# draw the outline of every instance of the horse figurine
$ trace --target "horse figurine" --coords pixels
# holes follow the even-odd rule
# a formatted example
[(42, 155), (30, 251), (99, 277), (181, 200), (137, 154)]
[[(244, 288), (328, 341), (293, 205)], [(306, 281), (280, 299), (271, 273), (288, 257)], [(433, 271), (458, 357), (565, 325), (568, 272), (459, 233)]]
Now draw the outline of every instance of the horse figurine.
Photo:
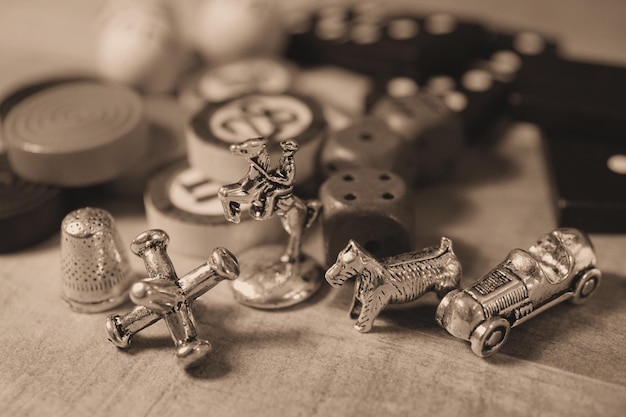
[(350, 240), (345, 249), (338, 254), (337, 261), (326, 272), (325, 277), (331, 286), (339, 287), (349, 278), (356, 277), (353, 301), (350, 310), (350, 318), (358, 318), (354, 328), (363, 333), (370, 331), (376, 317), (389, 304), (410, 302), (430, 291), (435, 291), (440, 298), (454, 289), (458, 289), (461, 277), (461, 265), (453, 251), (451, 240), (442, 236), (439, 246), (428, 247), (422, 250), (389, 257), (379, 261), (355, 241)]
[(281, 260), (285, 262), (294, 262), (299, 259), (303, 233), (306, 228), (310, 227), (320, 213), (321, 207), (321, 201), (314, 199), (305, 201), (293, 194), (293, 186), (295, 178), (295, 169), (294, 156), (299, 146), (295, 140), (281, 141), (282, 156), (276, 169), (271, 169), (270, 156), (267, 150), (267, 139), (261, 137), (249, 139), (240, 143), (231, 145), (230, 149), (232, 153), (243, 157), (250, 163), (250, 167), (246, 175), (236, 183), (223, 186), (219, 189), (218, 195), (221, 201), (226, 219), (234, 223), (240, 223), (241, 204), (250, 204), (249, 212), (255, 220), (267, 220), (275, 214), (279, 216), (283, 227), (289, 236), (289, 240), (286, 251)]

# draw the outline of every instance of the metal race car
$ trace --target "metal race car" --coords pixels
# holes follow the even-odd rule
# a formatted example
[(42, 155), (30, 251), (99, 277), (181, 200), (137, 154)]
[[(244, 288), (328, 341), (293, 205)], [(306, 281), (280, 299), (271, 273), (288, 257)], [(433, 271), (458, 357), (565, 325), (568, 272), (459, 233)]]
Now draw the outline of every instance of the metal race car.
[(519, 249), (512, 250), (504, 261), (480, 280), (467, 289), (451, 291), (444, 297), (437, 308), (436, 317), (437, 322), (455, 337), (470, 341), (472, 352), (481, 357), (487, 357), (500, 350), (507, 340), (511, 328), (520, 324), (549, 308), (568, 299), (575, 304), (582, 304), (595, 292), (601, 281), (601, 271), (596, 268), (596, 258), (591, 241), (584, 232), (571, 228), (559, 228), (545, 235), (526, 251)]

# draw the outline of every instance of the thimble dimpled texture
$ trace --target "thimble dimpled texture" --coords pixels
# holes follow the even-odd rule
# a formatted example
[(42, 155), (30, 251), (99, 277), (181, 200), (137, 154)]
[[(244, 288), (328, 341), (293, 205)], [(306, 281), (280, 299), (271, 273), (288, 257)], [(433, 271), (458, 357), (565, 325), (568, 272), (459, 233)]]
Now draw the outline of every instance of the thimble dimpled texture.
[(81, 312), (96, 312), (106, 310), (122, 303), (125, 299), (126, 292), (130, 284), (130, 266), (114, 224), (112, 216), (106, 211), (102, 209), (88, 207), (73, 211), (66, 216), (62, 222), (61, 261), (63, 288), (63, 297), (74, 310)]

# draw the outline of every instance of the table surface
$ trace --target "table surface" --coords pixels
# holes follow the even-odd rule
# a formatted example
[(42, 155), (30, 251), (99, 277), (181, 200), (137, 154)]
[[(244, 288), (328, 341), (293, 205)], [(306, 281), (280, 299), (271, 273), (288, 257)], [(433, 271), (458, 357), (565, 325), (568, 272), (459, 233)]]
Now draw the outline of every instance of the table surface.
[[(503, 351), (486, 360), (473, 356), (467, 343), (451, 337), (433, 321), (438, 299), (429, 295), (410, 308), (383, 312), (370, 334), (358, 334), (347, 314), (352, 288), (324, 289), (311, 299), (292, 309), (261, 312), (235, 303), (226, 284), (221, 284), (194, 303), (200, 334), (210, 340), (215, 348), (208, 365), (186, 374), (174, 361), (172, 343), (163, 323), (157, 323), (136, 336), (130, 349), (122, 352), (107, 341), (103, 324), (108, 313), (86, 315), (71, 312), (60, 299), (59, 234), (21, 252), (0, 255), (0, 416), (161, 415), (262, 416), (399, 415), (513, 415), (624, 416), (626, 411), (626, 273), (626, 235), (591, 235), (604, 276), (603, 284), (589, 302), (578, 307), (565, 302), (513, 330)], [(414, 191), (417, 235), (420, 245), (435, 245), (442, 234), (451, 238), (464, 270), (462, 285), (466, 287), (504, 259), (511, 248), (527, 248), (542, 234), (556, 227), (547, 172), (536, 127), (520, 124), (505, 130), (495, 146), (470, 148), (459, 163), (457, 176), (449, 181)], [(89, 36), (100, 1), (0, 1), (0, 92), (5, 92), (18, 83), (49, 74), (91, 69)], [(435, 1), (409, 2), (414, 10), (448, 10), (503, 26), (538, 29), (558, 36), (569, 56), (626, 65), (626, 4), (619, 1), (546, 1), (508, 2), (485, 0), (472, 2)], [(129, 241), (147, 227), (141, 202), (94, 197), (93, 202), (114, 214), (122, 240)], [(202, 260), (170, 254), (180, 274), (195, 268)], [(304, 247), (317, 258), (321, 257), (321, 232), (314, 229)], [(132, 268), (139, 274), (145, 273), (140, 259), (132, 257)], [(130, 303), (115, 311), (128, 311)]]

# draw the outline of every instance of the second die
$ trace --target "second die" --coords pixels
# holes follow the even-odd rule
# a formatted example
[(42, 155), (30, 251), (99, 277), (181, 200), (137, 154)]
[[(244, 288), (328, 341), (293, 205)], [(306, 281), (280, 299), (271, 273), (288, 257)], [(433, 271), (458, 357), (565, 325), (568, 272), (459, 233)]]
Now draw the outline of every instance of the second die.
[(404, 182), (399, 176), (389, 171), (367, 168), (359, 168), (342, 171), (330, 177), (320, 188), (320, 198), (324, 206), (323, 217), (324, 240), (326, 260), (329, 264), (333, 262), (338, 252), (344, 248), (350, 239), (357, 242), (378, 258), (410, 251), (414, 240), (414, 220), (409, 192)]

